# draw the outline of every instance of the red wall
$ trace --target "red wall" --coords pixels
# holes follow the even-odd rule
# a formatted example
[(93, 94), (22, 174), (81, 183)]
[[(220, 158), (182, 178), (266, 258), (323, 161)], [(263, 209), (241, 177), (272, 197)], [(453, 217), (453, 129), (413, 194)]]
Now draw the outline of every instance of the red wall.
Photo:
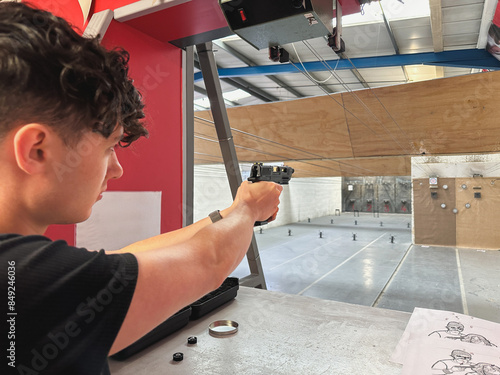
[(127, 148), (118, 151), (118, 157), (124, 169), (124, 175), (118, 180), (108, 183), (111, 191), (162, 191), (162, 232), (178, 229), (182, 226), (182, 57), (181, 50), (171, 45), (160, 42), (124, 24), (113, 21), (106, 34), (103, 43), (106, 47), (123, 46), (130, 52), (130, 74), (144, 98), (146, 106), (146, 120), (150, 135), (148, 139), (141, 139)]
[[(121, 7), (138, 1), (139, 0), (93, 0), (94, 13), (95, 12), (97, 12), (108, 9), (112, 9), (113, 10)], [(155, 0), (150, 0), (152, 4)]]
[[(141, 139), (126, 149), (118, 150), (118, 157), (124, 169), (124, 175), (118, 180), (109, 182), (107, 191), (162, 191), (161, 231), (165, 232), (180, 228), (182, 224), (182, 59), (181, 50), (169, 44), (166, 44), (140, 32), (128, 25), (113, 21), (102, 42), (108, 48), (121, 46), (130, 52), (130, 75), (143, 95), (146, 106), (146, 123), (151, 136), (147, 139)], [(30, 2), (62, 16), (72, 15), (74, 25), (79, 11), (81, 16), (81, 11), (77, 0), (64, 0), (52, 1), (36, 0)], [(46, 235), (54, 239), (64, 239), (71, 244), (75, 244), (75, 225), (58, 226), (49, 227)], [(120, 6), (128, 2), (124, 0), (119, 2)], [(83, 15), (80, 20), (83, 24)]]

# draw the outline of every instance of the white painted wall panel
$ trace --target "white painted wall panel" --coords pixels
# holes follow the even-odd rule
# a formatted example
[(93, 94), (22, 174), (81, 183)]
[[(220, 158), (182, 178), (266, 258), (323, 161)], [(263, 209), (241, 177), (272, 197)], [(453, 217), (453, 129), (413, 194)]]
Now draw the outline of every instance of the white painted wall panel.
[(432, 156), (412, 157), (412, 179), (423, 178), (427, 178), (431, 176), (435, 176), (443, 178), (462, 178), (473, 177), (474, 174), (479, 174), (485, 177), (500, 177), (500, 154), (485, 154), (483, 155), (461, 155), (439, 156)]
[(116, 250), (138, 241), (161, 234), (161, 192), (105, 192), (102, 199), (93, 206), (91, 217), (86, 221), (76, 225), (76, 246), (94, 250)]
[[(334, 215), (336, 209), (341, 209), (341, 177), (330, 177), (328, 178), (293, 178), (288, 186), (285, 185), (281, 198), (280, 209), (277, 220), (267, 225), (268, 228), (272, 227), (323, 216)], [(212, 211), (228, 207), (233, 202), (224, 168), (222, 165), (204, 166), (195, 166), (194, 179), (194, 220), (197, 221), (205, 217)]]

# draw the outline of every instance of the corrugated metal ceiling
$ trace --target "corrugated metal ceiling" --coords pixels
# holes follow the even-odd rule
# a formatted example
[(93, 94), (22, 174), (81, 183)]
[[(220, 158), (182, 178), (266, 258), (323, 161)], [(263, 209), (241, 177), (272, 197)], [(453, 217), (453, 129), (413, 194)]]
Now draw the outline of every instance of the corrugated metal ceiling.
[[(366, 57), (429, 52), (441, 52), (437, 48), (445, 51), (476, 48), (485, 48), (481, 41), (481, 34), (492, 20), (496, 0), (429, 0), (404, 0), (383, 0), (364, 7), (365, 15), (347, 16), (343, 18), (342, 36), (346, 46), (344, 57), (349, 59)], [(446, 77), (470, 74), (478, 71), (470, 68), (440, 67), (424, 65), (345, 70), (335, 70), (335, 66), (331, 66), (323, 72), (282, 74), (272, 76), (246, 76), (235, 79), (227, 79), (222, 82), (223, 94), (231, 99), (225, 102), (228, 107), (294, 99), (340, 92), (394, 85)], [(231, 36), (214, 42), (215, 46), (215, 57), (219, 67), (226, 68), (269, 65), (276, 64), (269, 60), (267, 50), (258, 50), (236, 36)], [(291, 61), (297, 66), (302, 62), (329, 60), (335, 60), (340, 57), (328, 46), (325, 38), (317, 38), (283, 46), (290, 54)], [(202, 80), (195, 83), (195, 109), (205, 109), (209, 106), (204, 93), (204, 85)], [(361, 18), (361, 23), (348, 24), (350, 18)], [(369, 13), (370, 8), (374, 10), (375, 15)], [(384, 22), (383, 16), (387, 18), (387, 26)], [(391, 32), (395, 43), (391, 41)], [(235, 80), (238, 84), (238, 89), (234, 84)], [(371, 20), (378, 17), (376, 21)]]

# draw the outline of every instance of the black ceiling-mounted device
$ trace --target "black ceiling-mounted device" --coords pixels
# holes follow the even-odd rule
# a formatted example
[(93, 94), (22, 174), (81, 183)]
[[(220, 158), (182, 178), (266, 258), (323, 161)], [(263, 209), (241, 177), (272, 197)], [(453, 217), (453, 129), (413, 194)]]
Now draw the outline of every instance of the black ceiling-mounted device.
[(333, 21), (332, 23), (334, 4), (332, 0), (219, 0), (219, 4), (230, 28), (237, 35), (259, 50), (263, 49), (318, 37), (332, 35), (333, 31)]

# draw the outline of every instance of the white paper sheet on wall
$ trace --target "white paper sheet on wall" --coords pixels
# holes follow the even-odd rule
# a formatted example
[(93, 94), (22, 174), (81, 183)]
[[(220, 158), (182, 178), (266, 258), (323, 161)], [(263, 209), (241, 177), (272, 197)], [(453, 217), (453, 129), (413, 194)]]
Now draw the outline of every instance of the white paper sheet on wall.
[(109, 250), (116, 250), (138, 241), (160, 234), (161, 230), (161, 192), (105, 192), (102, 199), (94, 205), (90, 218), (86, 221), (76, 225), (76, 246), (94, 250), (104, 249)]

